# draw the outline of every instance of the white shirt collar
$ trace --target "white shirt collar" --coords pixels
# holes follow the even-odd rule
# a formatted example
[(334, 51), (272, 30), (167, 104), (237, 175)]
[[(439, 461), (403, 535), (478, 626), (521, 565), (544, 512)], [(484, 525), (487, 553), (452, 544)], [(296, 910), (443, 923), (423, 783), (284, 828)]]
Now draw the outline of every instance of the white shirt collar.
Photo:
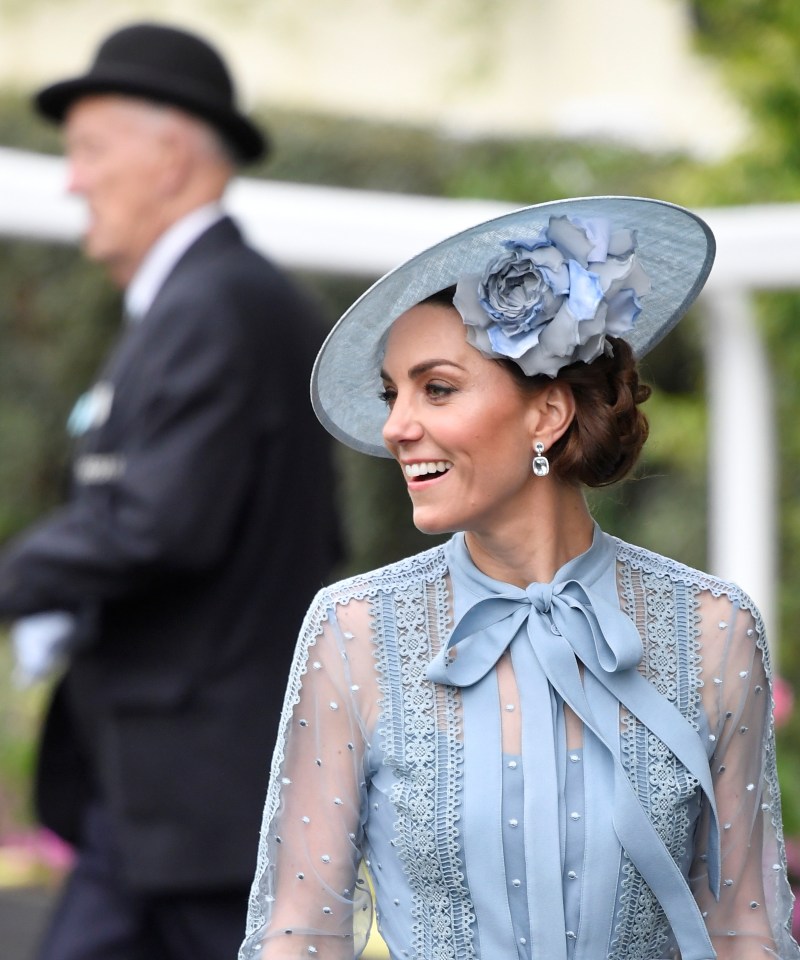
[(138, 321), (147, 313), (167, 277), (187, 249), (208, 229), (226, 214), (220, 203), (214, 202), (197, 208), (170, 226), (156, 241), (147, 253), (124, 293), (125, 310), (128, 317)]

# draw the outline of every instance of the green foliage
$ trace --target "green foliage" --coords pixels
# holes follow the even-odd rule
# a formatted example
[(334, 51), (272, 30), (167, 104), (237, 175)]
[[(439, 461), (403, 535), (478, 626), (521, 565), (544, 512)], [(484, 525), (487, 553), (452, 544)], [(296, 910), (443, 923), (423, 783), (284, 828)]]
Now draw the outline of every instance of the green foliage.
[[(793, 0), (692, 0), (701, 50), (714, 56), (724, 70), (731, 87), (750, 111), (753, 129), (746, 151), (723, 167), (708, 185), (715, 203), (796, 202), (800, 197), (800, 138), (797, 133), (800, 102), (800, 6)], [(780, 464), (780, 500), (779, 587), (780, 621), (779, 638), (781, 674), (800, 692), (800, 645), (796, 642), (795, 629), (800, 611), (800, 481), (797, 467), (800, 462), (800, 438), (796, 426), (800, 397), (800, 338), (796, 335), (800, 303), (799, 294), (787, 292), (759, 297), (760, 314), (772, 367)], [(800, 829), (800, 767), (795, 758), (800, 752), (800, 707), (780, 735), (782, 782), (795, 829)]]
[(762, 200), (788, 201), (800, 198), (800, 140), (797, 136), (797, 122), (800, 110), (800, 6), (793, 0), (693, 0), (692, 6), (698, 28), (698, 41), (701, 49), (715, 57), (724, 70), (730, 86), (749, 109), (753, 122), (753, 135), (744, 156), (735, 158), (736, 171), (731, 166), (718, 184), (742, 202), (752, 202), (754, 194)]
[(40, 244), (4, 241), (0, 245), (0, 366), (0, 441), (4, 453), (0, 461), (0, 538), (5, 538), (29, 523), (62, 496), (67, 447), (64, 426), (69, 409), (79, 393), (85, 388), (112, 334), (118, 299), (95, 268), (85, 265), (77, 250)]
[[(797, 641), (796, 624), (800, 622), (800, 592), (797, 588), (800, 578), (800, 473), (796, 467), (800, 462), (800, 434), (796, 427), (800, 400), (800, 339), (796, 334), (800, 298), (794, 293), (763, 294), (759, 299), (760, 315), (772, 365), (772, 379), (778, 428), (778, 448), (780, 460), (778, 514), (780, 518), (780, 534), (778, 559), (780, 574), (779, 602), (780, 618), (780, 669), (795, 691), (798, 698), (798, 707), (788, 725), (781, 733), (781, 747), (784, 753), (800, 756), (800, 647)], [(800, 777), (792, 777), (792, 783), (795, 795), (792, 801), (793, 809), (797, 809), (797, 828), (800, 829)], [(784, 763), (784, 770), (800, 770), (798, 763)]]
[(33, 737), (45, 692), (43, 687), (21, 690), (12, 681), (13, 663), (10, 646), (0, 632), (0, 713), (0, 804), (0, 840), (8, 832), (29, 821), (32, 816), (29, 805), (28, 787), (33, 759)]
[(677, 202), (681, 194), (680, 182), (686, 173), (698, 169), (693, 161), (678, 155), (649, 155), (609, 143), (584, 141), (478, 139), (466, 140), (420, 128), (339, 118), (271, 112), (264, 119), (272, 133), (274, 152), (254, 173), (275, 179), (427, 195), (504, 200), (525, 203), (600, 192), (651, 195)]

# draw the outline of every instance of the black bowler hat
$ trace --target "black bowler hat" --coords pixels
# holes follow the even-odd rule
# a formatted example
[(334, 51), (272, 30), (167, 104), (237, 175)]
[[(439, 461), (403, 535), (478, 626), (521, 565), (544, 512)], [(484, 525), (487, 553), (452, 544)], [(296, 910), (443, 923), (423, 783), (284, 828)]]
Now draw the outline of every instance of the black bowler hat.
[(36, 107), (45, 117), (60, 123), (71, 105), (78, 99), (91, 94), (118, 93), (174, 105), (208, 122), (226, 139), (240, 161), (253, 161), (264, 155), (267, 149), (265, 138), (249, 119), (236, 109), (233, 83), (229, 70), (219, 53), (206, 41), (198, 36), (180, 29), (152, 23), (140, 23), (123, 28), (110, 35), (98, 48), (94, 61), (86, 74), (50, 85), (37, 93), (34, 99)]

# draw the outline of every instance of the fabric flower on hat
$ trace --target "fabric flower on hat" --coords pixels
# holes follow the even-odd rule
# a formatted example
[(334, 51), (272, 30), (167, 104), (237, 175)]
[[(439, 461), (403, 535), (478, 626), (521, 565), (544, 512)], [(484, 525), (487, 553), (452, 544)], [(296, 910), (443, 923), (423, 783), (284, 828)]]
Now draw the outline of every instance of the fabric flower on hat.
[(613, 231), (607, 218), (551, 217), (548, 226), (541, 235), (530, 240), (510, 240), (503, 243), (504, 251), (489, 265), (483, 276), (468, 274), (459, 280), (453, 302), (467, 326), (467, 340), (486, 357), (513, 359), (527, 375), (545, 374), (554, 378), (561, 368), (576, 361), (590, 362), (605, 352), (607, 336), (620, 337), (633, 328), (641, 309), (640, 298), (650, 291), (650, 283), (635, 255), (635, 231), (621, 229)]

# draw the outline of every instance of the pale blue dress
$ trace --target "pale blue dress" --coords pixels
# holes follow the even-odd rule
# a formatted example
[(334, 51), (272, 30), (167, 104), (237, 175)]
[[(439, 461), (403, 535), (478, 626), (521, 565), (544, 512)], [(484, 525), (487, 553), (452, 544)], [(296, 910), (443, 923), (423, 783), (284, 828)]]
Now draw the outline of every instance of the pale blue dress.
[(361, 955), (370, 925), (374, 895), (380, 929), (394, 960), (620, 960), (800, 958), (789, 932), (791, 897), (786, 877), (771, 719), (768, 657), (760, 619), (749, 598), (731, 585), (594, 530), (592, 547), (560, 569), (552, 582), (521, 589), (488, 578), (473, 565), (461, 533), (441, 547), (321, 591), (309, 611), (298, 646), (273, 764), (242, 960), (306, 957), (345, 960)]

